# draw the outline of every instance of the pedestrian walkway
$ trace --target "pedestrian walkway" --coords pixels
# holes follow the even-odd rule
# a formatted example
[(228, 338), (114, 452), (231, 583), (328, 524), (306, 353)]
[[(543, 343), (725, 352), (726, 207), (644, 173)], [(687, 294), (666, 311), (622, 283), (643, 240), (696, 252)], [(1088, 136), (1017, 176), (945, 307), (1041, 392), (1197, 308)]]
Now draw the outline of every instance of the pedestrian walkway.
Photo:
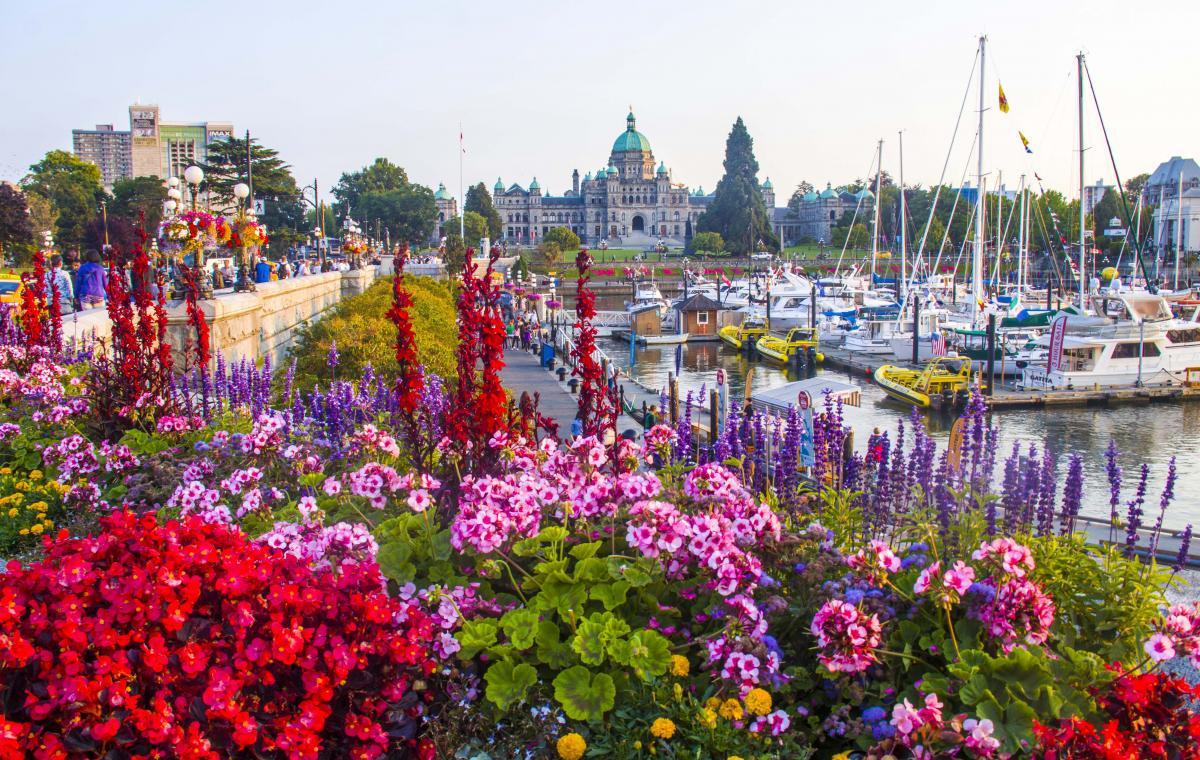
[[(554, 420), (559, 425), (559, 436), (564, 439), (569, 436), (572, 422), (578, 410), (577, 397), (571, 394), (567, 384), (558, 382), (556, 373), (542, 369), (538, 357), (527, 351), (509, 348), (505, 353), (505, 366), (501, 374), (503, 384), (517, 400), (523, 392), (540, 394), (539, 409), (542, 415)], [(632, 428), (640, 435), (641, 426), (631, 418), (623, 414), (618, 418), (617, 429), (619, 433)]]

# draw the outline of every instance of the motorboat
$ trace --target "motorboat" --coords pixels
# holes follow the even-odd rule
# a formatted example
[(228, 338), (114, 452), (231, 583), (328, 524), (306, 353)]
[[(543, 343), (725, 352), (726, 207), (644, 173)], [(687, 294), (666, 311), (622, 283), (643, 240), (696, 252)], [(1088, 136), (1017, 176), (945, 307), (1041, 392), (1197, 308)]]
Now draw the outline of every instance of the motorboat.
[(882, 365), (874, 371), (874, 380), (889, 397), (906, 404), (923, 408), (931, 407), (934, 398), (949, 396), (954, 397), (964, 393), (970, 388), (972, 360), (964, 357), (935, 357), (922, 368), (915, 369), (891, 365)]
[(719, 329), (718, 334), (721, 341), (739, 351), (749, 347), (753, 347), (758, 340), (770, 333), (765, 321), (753, 318), (747, 318), (740, 324), (730, 324)]
[(795, 353), (805, 351), (810, 347), (816, 352), (815, 357), (818, 362), (823, 361), (823, 355), (819, 353), (819, 338), (815, 329), (810, 327), (795, 327), (790, 329), (784, 337), (768, 334), (759, 339), (755, 345), (756, 351), (764, 358), (780, 364), (787, 364)]

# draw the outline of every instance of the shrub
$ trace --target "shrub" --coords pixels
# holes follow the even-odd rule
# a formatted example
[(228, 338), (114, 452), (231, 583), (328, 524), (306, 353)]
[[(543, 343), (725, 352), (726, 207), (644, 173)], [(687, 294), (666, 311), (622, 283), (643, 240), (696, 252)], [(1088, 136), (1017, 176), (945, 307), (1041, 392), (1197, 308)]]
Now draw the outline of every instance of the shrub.
[[(386, 315), (392, 300), (392, 280), (387, 278), (374, 284), (364, 293), (339, 303), (329, 315), (304, 330), (293, 352), (297, 365), (296, 381), (299, 387), (306, 389), (319, 381), (326, 385), (333, 374), (327, 363), (331, 345), (336, 340), (338, 363), (336, 370), (338, 379), (358, 379), (369, 363), (379, 375), (391, 380), (399, 374), (394, 351), (395, 328)], [(418, 360), (429, 372), (448, 377), (454, 375), (456, 364), (454, 354), (457, 338), (454, 296), (450, 285), (427, 277), (406, 276), (405, 284), (413, 302), (409, 310), (417, 340)]]
[(315, 571), (305, 561), (248, 541), (241, 532), (195, 519), (158, 525), (153, 517), (121, 512), (104, 519), (100, 536), (46, 541), (46, 558), (25, 568), (12, 561), (0, 581), (0, 682), (6, 685), (0, 718), (0, 756), (158, 756), (215, 757), (239, 753), (295, 757), (429, 755), (415, 738), (424, 705), (418, 682), (435, 669), (426, 644), (432, 633), (429, 617), (385, 593), (375, 564), (345, 564), (335, 571)]

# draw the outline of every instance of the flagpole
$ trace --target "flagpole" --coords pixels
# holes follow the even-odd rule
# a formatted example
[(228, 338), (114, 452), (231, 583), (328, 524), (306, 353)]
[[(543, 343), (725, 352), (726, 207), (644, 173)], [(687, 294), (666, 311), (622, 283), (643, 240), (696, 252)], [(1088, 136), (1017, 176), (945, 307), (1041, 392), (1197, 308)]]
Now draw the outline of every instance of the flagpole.
[(463, 241), (465, 247), (466, 244), (465, 237), (465, 201), (463, 177), (463, 157), (465, 150), (463, 143), (463, 136), (462, 125), (460, 121), (460, 150), (459, 154), (460, 162), (460, 206), (459, 210), (460, 224), (460, 237)]
[(971, 291), (972, 297), (972, 326), (977, 326), (981, 317), (981, 303), (983, 295), (983, 286), (982, 277), (984, 236), (985, 200), (983, 181), (984, 151), (985, 76), (986, 68), (986, 36), (981, 36), (979, 41), (980, 63), (979, 110), (977, 161), (977, 195), (974, 250), (973, 254)]

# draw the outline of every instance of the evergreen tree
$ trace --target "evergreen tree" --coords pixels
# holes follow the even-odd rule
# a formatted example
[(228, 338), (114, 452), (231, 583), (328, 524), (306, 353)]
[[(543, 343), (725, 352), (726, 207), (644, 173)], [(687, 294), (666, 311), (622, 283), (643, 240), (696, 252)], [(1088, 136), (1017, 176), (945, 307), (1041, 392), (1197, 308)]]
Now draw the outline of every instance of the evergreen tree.
[(753, 153), (753, 141), (741, 118), (737, 118), (727, 139), (724, 165), (725, 173), (718, 184), (713, 200), (698, 221), (697, 232), (718, 232), (725, 241), (727, 249), (736, 254), (749, 254), (761, 246), (773, 251), (778, 249), (778, 240), (771, 230), (770, 215), (762, 196), (757, 178), (758, 164)]
[(489, 237), (494, 241), (499, 240), (503, 231), (503, 224), (499, 213), (495, 208), (491, 196), (484, 183), (480, 182), (468, 189), (464, 205), (464, 211), (479, 213), (487, 222)]
[[(277, 150), (269, 148), (252, 138), (249, 142), (249, 159), (252, 171), (250, 176), (254, 201), (264, 201), (265, 213), (259, 218), (267, 227), (270, 238), (269, 248), (277, 252), (288, 247), (306, 236), (303, 207), (300, 201), (300, 192), (290, 167), (279, 155)], [(232, 189), (239, 183), (248, 182), (247, 165), (247, 140), (232, 137), (209, 144), (207, 163), (200, 165), (205, 174), (201, 189), (210, 193), (210, 203), (215, 210), (232, 210), (237, 202)]]

